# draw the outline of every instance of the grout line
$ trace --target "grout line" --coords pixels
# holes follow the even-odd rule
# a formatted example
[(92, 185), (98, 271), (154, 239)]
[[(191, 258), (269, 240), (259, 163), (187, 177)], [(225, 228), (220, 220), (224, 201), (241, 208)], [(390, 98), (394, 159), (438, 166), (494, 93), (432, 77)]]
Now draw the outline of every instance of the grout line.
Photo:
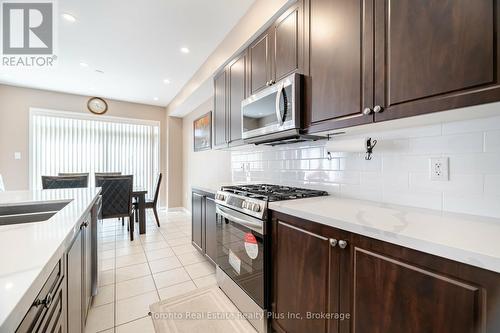
[[(189, 265), (184, 265), (179, 256), (192, 252), (180, 254), (175, 253), (172, 248), (163, 232), (170, 233), (165, 229), (161, 229), (157, 227), (155, 223), (147, 223), (146, 226), (151, 226), (156, 229), (152, 234), (159, 233), (161, 239), (154, 242), (144, 242), (137, 230), (136, 239), (140, 245), (131, 246), (136, 247), (140, 246), (143, 254), (146, 258), (146, 262), (128, 265), (120, 267), (116, 267), (117, 258), (125, 256), (131, 256), (140, 254), (140, 252), (117, 256), (117, 249), (131, 247), (125, 240), (130, 242), (128, 238), (124, 238), (125, 232), (125, 226), (122, 227), (120, 221), (114, 222), (114, 230), (110, 230), (106, 229), (106, 237), (102, 238), (109, 238), (109, 232), (114, 231), (114, 243), (110, 242), (100, 243), (100, 245), (113, 243), (113, 248), (105, 251), (110, 251), (114, 250), (114, 257), (107, 260), (113, 259), (113, 268), (104, 271), (109, 271), (113, 270), (113, 287), (114, 289), (113, 302), (102, 304), (98, 306), (93, 306), (95, 309), (106, 305), (113, 304), (113, 332), (116, 332), (116, 328), (147, 317), (145, 316), (128, 321), (117, 325), (117, 303), (124, 300), (143, 295), (143, 294), (128, 297), (118, 300), (117, 297), (117, 283), (116, 271), (119, 269), (129, 267), (136, 265), (148, 264), (149, 274), (140, 277), (136, 277), (122, 281), (119, 283), (149, 276), (152, 278), (158, 298), (161, 301), (158, 287), (154, 278), (154, 274), (156, 274), (172, 270), (182, 268), (189, 277), (189, 280), (177, 283), (168, 287), (174, 286), (191, 281), (197, 290), (199, 289), (194, 280), (184, 267), (201, 262), (190, 263)], [(170, 249), (173, 254), (172, 256), (150, 260), (147, 255), (145, 245), (149, 243), (161, 242), (165, 242), (167, 246), (163, 248), (153, 249), (149, 251), (157, 251), (165, 249)], [(150, 264), (150, 262), (174, 257), (178, 260), (181, 266), (158, 272), (153, 274)], [(186, 219), (172, 221), (176, 229), (182, 222), (182, 226), (190, 224)], [(180, 229), (174, 231), (181, 232), (186, 235), (177, 239), (189, 237), (189, 234)], [(121, 247), (117, 247), (117, 241), (128, 245)], [(191, 245), (188, 241), (187, 243), (174, 246), (173, 247)], [(201, 278), (211, 275), (211, 274), (198, 277)], [(98, 287), (110, 286), (111, 282), (110, 284)], [(152, 292), (152, 290), (145, 293)]]

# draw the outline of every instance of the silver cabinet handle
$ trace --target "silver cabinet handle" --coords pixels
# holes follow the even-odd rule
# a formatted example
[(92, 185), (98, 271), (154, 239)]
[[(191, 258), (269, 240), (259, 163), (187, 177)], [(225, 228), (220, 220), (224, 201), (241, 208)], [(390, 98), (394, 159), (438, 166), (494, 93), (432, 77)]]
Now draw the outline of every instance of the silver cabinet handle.
[(345, 249), (347, 246), (347, 241), (343, 240), (339, 240), (338, 243), (338, 244), (341, 249)]
[(369, 115), (373, 112), (372, 111), (369, 107), (365, 107), (367, 108), (363, 109), (362, 114), (365, 115)]
[(330, 246), (334, 247), (336, 246), (338, 241), (337, 240), (337, 239), (330, 238), (332, 239), (329, 239)]
[(381, 105), (376, 105), (373, 110), (375, 113), (379, 113), (383, 111), (383, 107), (379, 106)]

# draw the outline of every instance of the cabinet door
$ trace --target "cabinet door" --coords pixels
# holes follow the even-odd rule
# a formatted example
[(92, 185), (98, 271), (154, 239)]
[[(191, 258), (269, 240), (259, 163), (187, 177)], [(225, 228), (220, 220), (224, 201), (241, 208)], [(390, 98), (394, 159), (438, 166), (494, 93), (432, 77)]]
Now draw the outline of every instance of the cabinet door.
[(205, 251), (207, 256), (215, 263), (217, 251), (216, 226), (216, 205), (214, 199), (210, 198), (211, 197), (206, 197), (205, 214), (205, 231), (206, 229), (205, 238)]
[(193, 191), (192, 196), (192, 241), (202, 252), (203, 250), (203, 206), (204, 196)]
[(247, 54), (245, 52), (230, 63), (227, 70), (229, 79), (228, 99), (229, 111), (228, 109), (229, 121), (229, 143), (233, 145), (238, 144), (242, 137), (242, 131), (241, 102), (246, 98), (246, 64)]
[[(324, 318), (316, 319), (307, 319), (307, 313), (324, 313), (337, 311), (329, 308), (328, 302), (330, 281), (329, 272), (329, 263), (330, 247), (328, 238), (294, 226), (280, 219), (274, 219), (273, 224), (273, 264), (274, 268), (272, 309), (274, 316), (272, 326), (280, 332), (296, 333), (309, 332), (327, 332), (328, 321)], [(295, 317), (291, 315), (296, 314), (301, 317)]]
[(303, 1), (299, 0), (295, 5), (288, 10), (278, 19), (274, 25), (274, 42), (272, 56), (273, 54), (273, 80), (277, 81), (295, 72), (303, 72)]
[(375, 0), (375, 105), (383, 106), (383, 112), (376, 114), (376, 121), (398, 118), (500, 100), (500, 86), (499, 19), (500, 7), (497, 0), (427, 0), (423, 1), (405, 0)]
[(458, 280), (423, 269), (408, 263), (393, 259), (387, 256), (357, 247), (354, 251), (354, 271), (356, 272), (354, 280), (354, 325), (359, 332), (476, 332), (475, 328), (477, 324), (476, 312), (481, 310), (478, 301), (480, 297), (480, 291), (478, 287)]
[(82, 233), (80, 230), (67, 254), (67, 291), (68, 299), (67, 303), (68, 313), (68, 333), (78, 333), (82, 332), (83, 325), (82, 310), (82, 290), (83, 286), (82, 279), (82, 269), (83, 265), (82, 258), (83, 244)]
[(371, 1), (353, 0), (310, 0), (309, 33), (310, 52), (309, 57), (309, 76), (306, 81), (306, 122), (310, 127), (309, 131), (314, 132), (373, 122), (373, 115), (364, 115), (362, 112), (364, 108), (373, 104), (373, 31), (372, 26), (373, 14)]
[(216, 148), (225, 147), (227, 144), (227, 126), (226, 83), (226, 72), (224, 71), (217, 75), (214, 79), (214, 106), (213, 121), (214, 147)]
[(272, 71), (271, 65), (272, 53), (272, 33), (273, 29), (269, 29), (254, 42), (249, 48), (249, 70), (250, 90), (250, 94), (253, 94), (258, 91), (267, 86), (267, 83), (272, 80), (271, 70)]

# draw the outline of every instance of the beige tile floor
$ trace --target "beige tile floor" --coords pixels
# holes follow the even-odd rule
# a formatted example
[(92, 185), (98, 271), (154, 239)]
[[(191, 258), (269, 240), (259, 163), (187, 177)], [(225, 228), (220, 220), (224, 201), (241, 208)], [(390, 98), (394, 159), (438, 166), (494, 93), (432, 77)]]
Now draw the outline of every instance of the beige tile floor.
[(215, 269), (191, 244), (191, 223), (189, 215), (182, 213), (172, 213), (160, 212), (160, 221), (161, 227), (157, 227), (152, 214), (147, 216), (147, 234), (138, 235), (138, 227), (136, 223), (136, 233), (134, 241), (130, 241), (126, 226), (122, 227), (121, 222), (116, 219), (104, 220), (99, 235), (100, 284), (99, 293), (94, 299), (87, 320), (85, 333), (103, 332), (108, 333), (115, 332), (119, 333), (136, 332), (146, 333), (154, 331), (152, 322), (148, 315), (149, 305), (158, 301), (216, 283), (215, 278)]

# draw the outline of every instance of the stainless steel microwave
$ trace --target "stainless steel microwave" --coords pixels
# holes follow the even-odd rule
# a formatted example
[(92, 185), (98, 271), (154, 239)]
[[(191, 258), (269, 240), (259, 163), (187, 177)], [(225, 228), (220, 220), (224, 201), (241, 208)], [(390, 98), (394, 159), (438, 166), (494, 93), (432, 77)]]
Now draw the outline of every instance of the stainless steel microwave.
[(241, 105), (242, 127), (242, 137), (245, 143), (269, 143), (286, 140), (295, 140), (301, 136), (302, 82), (303, 77), (299, 74), (293, 74), (268, 87), (244, 100)]

